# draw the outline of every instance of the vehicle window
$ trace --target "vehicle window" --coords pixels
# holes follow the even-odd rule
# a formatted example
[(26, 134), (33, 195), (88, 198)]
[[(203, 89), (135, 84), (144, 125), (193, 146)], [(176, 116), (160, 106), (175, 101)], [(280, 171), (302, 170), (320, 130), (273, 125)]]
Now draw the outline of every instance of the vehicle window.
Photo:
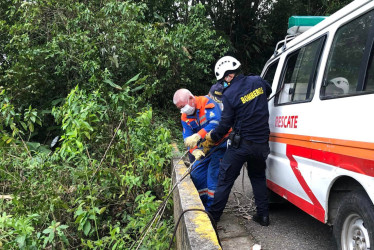
[(263, 78), (264, 79), (272, 86), (274, 78), (279, 61), (278, 59), (276, 62), (274, 62), (268, 67), (266, 72)]
[(291, 103), (296, 102), (308, 101), (312, 99), (314, 93), (315, 87), (315, 77), (317, 72), (316, 68), (319, 61), (321, 48), (326, 36), (324, 36), (303, 47), (290, 55), (286, 59), (283, 81), (279, 85), (278, 89), (281, 88), (279, 96), (276, 101), (277, 104)]
[(353, 94), (365, 91), (371, 91), (374, 89), (373, 82), (373, 66), (370, 66), (369, 74), (367, 78), (371, 81), (366, 87), (366, 89), (362, 89), (362, 84), (360, 84), (360, 75), (362, 71), (362, 67), (366, 67), (366, 63), (362, 64), (365, 58), (367, 40), (369, 39), (369, 32), (372, 27), (373, 15), (373, 10), (364, 15), (339, 28), (336, 32), (329, 55), (324, 76), (324, 82), (321, 91), (321, 97), (326, 97), (330, 98), (345, 95)]

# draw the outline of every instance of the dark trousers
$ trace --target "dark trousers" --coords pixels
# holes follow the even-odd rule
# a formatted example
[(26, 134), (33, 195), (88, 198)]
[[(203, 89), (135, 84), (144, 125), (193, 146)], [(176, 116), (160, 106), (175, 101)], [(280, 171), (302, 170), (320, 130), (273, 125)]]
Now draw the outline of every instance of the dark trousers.
[(226, 205), (231, 189), (236, 179), (239, 175), (242, 167), (245, 162), (247, 162), (247, 168), (253, 191), (258, 215), (263, 216), (268, 216), (268, 203), (265, 171), (266, 167), (266, 162), (265, 162), (270, 151), (268, 143), (257, 144), (242, 140), (240, 144), (239, 148), (228, 147), (228, 148), (220, 165), (218, 181), (213, 203), (208, 211), (211, 213), (216, 222), (218, 222)]

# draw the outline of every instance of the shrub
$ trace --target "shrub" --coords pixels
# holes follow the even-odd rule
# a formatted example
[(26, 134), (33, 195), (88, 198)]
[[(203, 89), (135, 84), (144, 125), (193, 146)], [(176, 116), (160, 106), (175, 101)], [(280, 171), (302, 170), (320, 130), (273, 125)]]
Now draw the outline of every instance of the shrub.
[[(170, 188), (169, 167), (171, 156), (171, 138), (169, 130), (162, 126), (156, 126), (153, 122), (152, 109), (145, 107), (138, 111), (135, 104), (142, 99), (128, 96), (129, 88), (117, 93), (110, 92), (106, 94), (99, 91), (87, 92), (76, 87), (71, 92), (62, 106), (54, 108), (52, 113), (61, 124), (62, 134), (59, 148), (53, 152), (49, 150), (36, 150), (27, 145), (17, 144), (17, 135), (8, 143), (12, 147), (1, 147), (2, 157), (0, 164), (0, 174), (3, 191), (14, 196), (10, 201), (1, 203), (3, 213), (0, 222), (2, 232), (0, 240), (5, 247), (45, 248), (50, 246), (64, 248), (83, 246), (90, 248), (102, 248), (113, 247), (118, 249), (127, 248), (131, 245), (151, 218)], [(171, 218), (167, 217), (152, 233), (157, 235), (145, 242), (145, 246), (159, 248), (169, 241), (159, 239), (170, 236)]]

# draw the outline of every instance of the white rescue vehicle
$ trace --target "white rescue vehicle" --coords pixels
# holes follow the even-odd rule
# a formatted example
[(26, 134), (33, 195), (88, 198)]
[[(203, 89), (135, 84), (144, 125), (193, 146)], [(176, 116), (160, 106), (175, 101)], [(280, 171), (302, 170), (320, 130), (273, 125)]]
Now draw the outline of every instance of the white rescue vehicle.
[[(374, 249), (374, 112), (370, 110), (374, 108), (374, 1), (356, 0), (329, 17), (302, 33), (294, 36), (288, 36), (275, 50), (274, 54), (265, 65), (262, 75), (272, 86), (274, 98), (269, 101), (270, 144), (271, 152), (267, 161), (267, 186), (273, 191), (297, 206), (321, 222), (333, 225), (333, 231), (339, 249)], [(298, 32), (299, 28), (292, 28), (290, 32)], [(299, 19), (301, 25), (305, 31), (302, 19)]]

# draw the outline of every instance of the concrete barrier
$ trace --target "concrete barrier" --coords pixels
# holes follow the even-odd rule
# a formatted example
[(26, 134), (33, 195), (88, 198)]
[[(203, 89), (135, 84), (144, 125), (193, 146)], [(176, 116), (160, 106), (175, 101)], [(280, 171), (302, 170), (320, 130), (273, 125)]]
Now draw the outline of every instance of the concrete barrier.
[[(176, 249), (181, 250), (210, 250), (221, 249), (213, 227), (207, 214), (201, 211), (188, 211), (183, 216), (178, 226), (176, 237)], [(173, 195), (174, 205), (174, 219), (176, 224), (178, 219), (182, 212), (188, 209), (195, 209), (195, 208), (204, 210), (204, 207), (200, 199), (197, 191), (189, 176), (187, 176), (178, 186), (174, 191)], [(187, 169), (183, 161), (178, 161), (178, 159), (174, 159), (173, 164), (174, 168), (173, 173), (173, 185), (182, 178)]]

